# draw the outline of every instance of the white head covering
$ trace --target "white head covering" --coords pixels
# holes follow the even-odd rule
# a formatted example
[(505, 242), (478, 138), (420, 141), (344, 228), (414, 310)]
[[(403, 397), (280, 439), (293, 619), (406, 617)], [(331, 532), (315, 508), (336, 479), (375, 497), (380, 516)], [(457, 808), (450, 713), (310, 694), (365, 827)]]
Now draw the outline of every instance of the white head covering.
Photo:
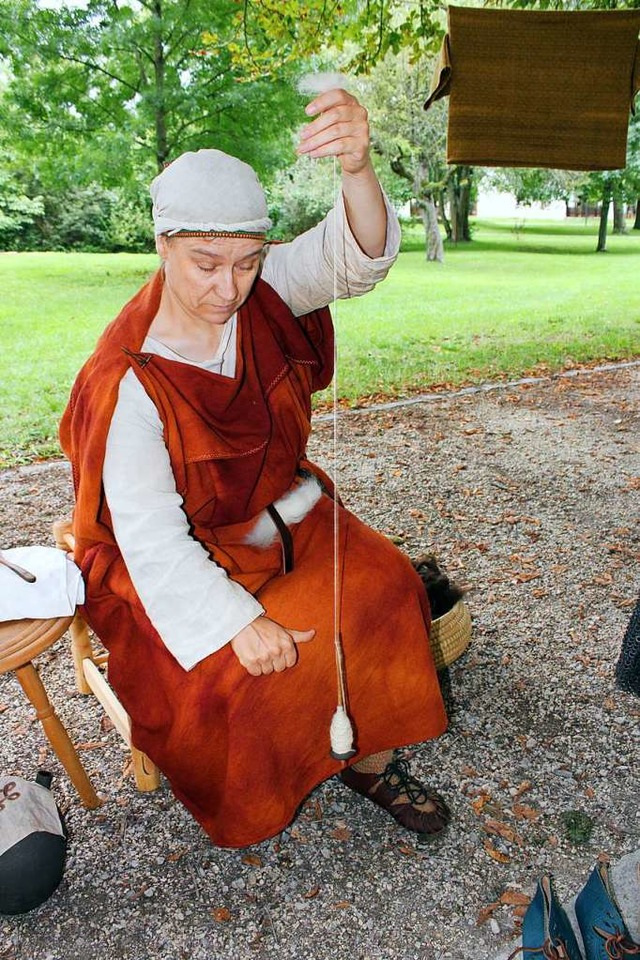
[(184, 153), (163, 170), (152, 182), (150, 192), (153, 202), (153, 214), (155, 234), (186, 232), (219, 235), (263, 234), (272, 226), (263, 190), (255, 172), (249, 165), (214, 148)]

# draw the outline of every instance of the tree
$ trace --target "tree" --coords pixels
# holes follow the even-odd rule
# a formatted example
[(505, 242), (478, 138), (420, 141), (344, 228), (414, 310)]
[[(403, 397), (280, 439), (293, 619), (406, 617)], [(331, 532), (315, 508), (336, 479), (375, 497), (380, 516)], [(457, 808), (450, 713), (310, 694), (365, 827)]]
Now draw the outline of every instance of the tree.
[[(640, 119), (637, 115), (631, 119), (627, 149), (627, 164), (624, 169), (612, 171), (599, 171), (588, 174), (584, 182), (584, 191), (587, 198), (594, 202), (600, 202), (601, 206), (597, 252), (606, 252), (608, 219), (611, 206), (617, 204), (619, 210), (623, 210), (623, 204), (632, 202), (637, 199), (640, 193)], [(617, 232), (624, 232), (624, 219), (622, 225), (623, 229)]]
[(242, 10), (237, 13), (237, 21), (242, 33), (242, 43), (235, 44), (232, 51), (234, 62), (254, 77), (274, 76), (285, 66), (294, 64), (301, 59), (313, 59), (323, 49), (332, 49), (341, 55), (335, 59), (339, 66), (357, 74), (366, 74), (389, 53), (406, 52), (411, 63), (417, 62), (427, 53), (436, 51), (443, 35), (445, 3), (438, 0), (288, 0), (244, 0)]
[(406, 51), (394, 56), (390, 54), (374, 68), (368, 76), (360, 79), (357, 91), (368, 105), (372, 130), (372, 145), (374, 153), (395, 176), (405, 182), (403, 191), (418, 207), (424, 224), (427, 260), (443, 260), (442, 241), (438, 225), (437, 206), (440, 197), (446, 189), (448, 173), (444, 154), (446, 131), (445, 113), (441, 104), (427, 114), (423, 109), (424, 93), (431, 74), (431, 64), (424, 59), (412, 66)]
[(330, 165), (331, 161), (320, 162), (301, 155), (293, 166), (278, 172), (272, 184), (267, 190), (269, 206), (274, 216), (274, 236), (288, 240), (316, 225), (328, 213), (335, 201), (335, 187)]
[(411, 196), (419, 209), (424, 223), (428, 260), (442, 260), (443, 248), (438, 225), (438, 212), (444, 225), (447, 239), (454, 243), (470, 241), (469, 211), (473, 192), (473, 169), (467, 166), (448, 166), (445, 157), (446, 133), (446, 103), (438, 102), (427, 112), (422, 108), (433, 70), (433, 61), (425, 57), (413, 64), (407, 50), (395, 55), (390, 54), (365, 77), (360, 80), (359, 86), (369, 107), (372, 120), (374, 150), (387, 161), (392, 171), (410, 185)]
[(20, 184), (7, 171), (0, 171), (0, 249), (15, 249), (16, 239), (24, 228), (33, 224), (37, 217), (44, 212), (42, 197), (29, 198), (22, 192)]
[(548, 203), (554, 200), (562, 200), (566, 202), (580, 190), (586, 175), (580, 172), (559, 170), (544, 168), (496, 168), (486, 173), (486, 179), (490, 185), (501, 191), (513, 194), (518, 204), (530, 204), (534, 202)]
[[(212, 145), (236, 153), (259, 169), (282, 152), (282, 131), (292, 119), (296, 99), (284, 79), (243, 85), (237, 82), (244, 78), (232, 62), (230, 27), (238, 6), (231, 0), (134, 0), (129, 5), (119, 0), (89, 0), (85, 8), (42, 9), (35, 0), (4, 0), (1, 51), (11, 69), (2, 120), (23, 138), (24, 149), (41, 161), (45, 144), (51, 163), (57, 163), (62, 155), (72, 168), (71, 155), (79, 143), (89, 147), (81, 152), (83, 168), (95, 176), (96, 168), (105, 187), (136, 176), (142, 166), (147, 173), (161, 170), (167, 161), (187, 149)], [(203, 32), (219, 37), (215, 51), (201, 47)]]

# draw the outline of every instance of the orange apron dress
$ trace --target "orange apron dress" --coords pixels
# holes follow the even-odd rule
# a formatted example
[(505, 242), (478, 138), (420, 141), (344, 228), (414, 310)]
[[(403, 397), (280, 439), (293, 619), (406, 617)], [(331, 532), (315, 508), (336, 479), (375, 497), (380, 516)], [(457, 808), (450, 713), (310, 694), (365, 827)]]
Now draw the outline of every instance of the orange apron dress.
[[(298, 482), (301, 467), (311, 470), (331, 489), (330, 481), (306, 457), (313, 391), (327, 386), (332, 376), (333, 332), (327, 308), (296, 319), (271, 287), (259, 280), (238, 315), (237, 372), (232, 379), (139, 350), (159, 305), (163, 279), (160, 271), (133, 299), (107, 329), (77, 379), (61, 424), (61, 440), (73, 467), (76, 502), (74, 517), (76, 552), (86, 583), (85, 616), (109, 651), (109, 679), (131, 718), (133, 743), (149, 755), (167, 777), (174, 792), (218, 846), (243, 847), (273, 836), (287, 825), (310, 790), (343, 767), (329, 755), (329, 726), (337, 702), (334, 654), (333, 501), (326, 492), (303, 521), (293, 526), (294, 569), (284, 575), (280, 541), (265, 549), (242, 543), (257, 514)], [(139, 600), (115, 540), (101, 482), (106, 439), (122, 376), (130, 366), (158, 409), (175, 479), (193, 534), (230, 576), (258, 598), (269, 617), (290, 629), (316, 628), (315, 639), (299, 646), (298, 663), (284, 672), (254, 678), (242, 667), (228, 644), (186, 672), (167, 650)], [(446, 716), (428, 642), (429, 610), (424, 586), (407, 558), (386, 538), (373, 531), (340, 506), (341, 617), (350, 710), (356, 732), (358, 759), (377, 751), (437, 737), (446, 727)]]

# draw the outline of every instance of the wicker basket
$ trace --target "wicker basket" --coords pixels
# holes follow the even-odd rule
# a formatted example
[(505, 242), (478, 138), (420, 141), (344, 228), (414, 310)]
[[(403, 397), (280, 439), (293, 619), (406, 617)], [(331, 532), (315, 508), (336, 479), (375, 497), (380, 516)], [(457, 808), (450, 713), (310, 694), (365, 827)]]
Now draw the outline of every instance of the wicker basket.
[(471, 640), (472, 626), (469, 608), (461, 598), (446, 614), (432, 621), (430, 631), (430, 642), (436, 670), (441, 670), (450, 665), (462, 655), (469, 645)]

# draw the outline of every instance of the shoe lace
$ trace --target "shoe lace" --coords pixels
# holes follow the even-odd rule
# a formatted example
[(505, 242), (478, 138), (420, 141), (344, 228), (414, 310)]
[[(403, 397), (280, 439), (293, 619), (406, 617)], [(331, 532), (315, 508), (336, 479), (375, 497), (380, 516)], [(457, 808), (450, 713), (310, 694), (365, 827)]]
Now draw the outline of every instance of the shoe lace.
[(611, 933), (594, 926), (593, 929), (604, 941), (604, 945), (607, 955), (610, 960), (624, 960), (624, 958), (633, 956), (640, 955), (640, 946), (633, 943), (624, 933)]
[(398, 758), (389, 762), (383, 773), (383, 782), (399, 795), (404, 793), (412, 804), (421, 804), (429, 801), (429, 796), (420, 782), (409, 773), (408, 761)]
[(518, 953), (522, 953), (524, 955), (528, 953), (538, 953), (542, 950), (542, 955), (545, 960), (569, 960), (569, 956), (565, 944), (561, 941), (553, 941), (547, 938), (541, 947), (519, 947), (509, 955), (508, 960), (514, 960)]

